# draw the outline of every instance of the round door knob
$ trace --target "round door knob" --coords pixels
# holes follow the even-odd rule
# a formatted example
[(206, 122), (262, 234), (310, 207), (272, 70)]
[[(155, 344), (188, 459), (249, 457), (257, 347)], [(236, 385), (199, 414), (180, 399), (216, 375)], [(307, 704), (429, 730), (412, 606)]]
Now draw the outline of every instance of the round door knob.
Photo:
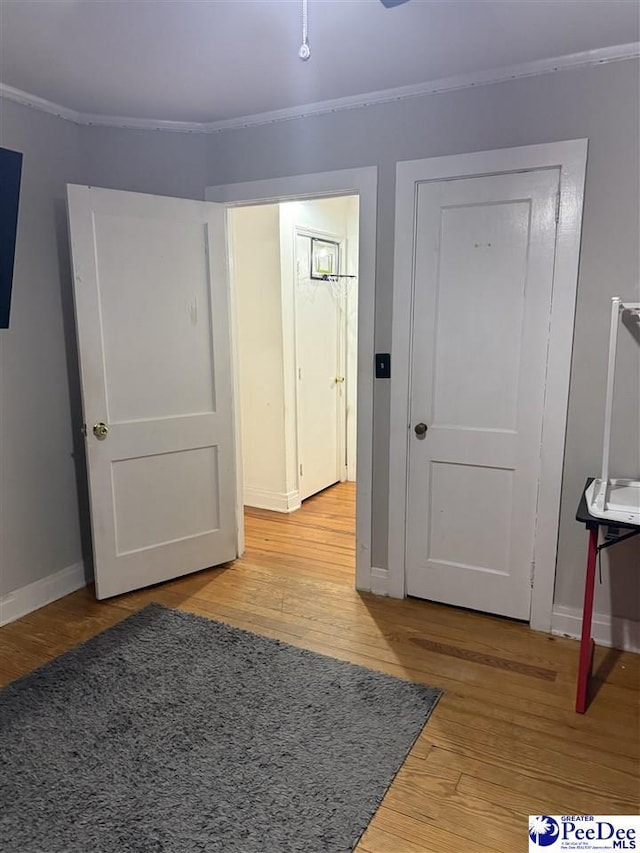
[(427, 432), (428, 428), (427, 424), (421, 422), (415, 425), (414, 430), (417, 436), (420, 437), (424, 436)]
[(104, 440), (107, 436), (109, 429), (105, 423), (101, 422), (94, 425), (93, 430), (94, 436), (99, 440)]

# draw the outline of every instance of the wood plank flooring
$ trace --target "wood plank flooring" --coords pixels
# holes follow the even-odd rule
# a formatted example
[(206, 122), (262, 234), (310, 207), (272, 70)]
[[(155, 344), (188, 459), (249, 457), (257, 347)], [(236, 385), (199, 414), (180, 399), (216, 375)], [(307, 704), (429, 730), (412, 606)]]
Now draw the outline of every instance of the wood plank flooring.
[(358, 853), (513, 853), (527, 849), (527, 814), (635, 814), (640, 806), (639, 731), (640, 656), (597, 648), (595, 696), (586, 716), (573, 713), (578, 643), (540, 634), (511, 621), (414, 600), (396, 601), (354, 591), (354, 484), (342, 484), (306, 501), (301, 511), (288, 515), (246, 510), (246, 555), (235, 563), (104, 602), (97, 602), (88, 587), (4, 627), (0, 633), (1, 682), (5, 684), (153, 601), (225, 621), (236, 626), (399, 676), (441, 687), (446, 692), (357, 847)]

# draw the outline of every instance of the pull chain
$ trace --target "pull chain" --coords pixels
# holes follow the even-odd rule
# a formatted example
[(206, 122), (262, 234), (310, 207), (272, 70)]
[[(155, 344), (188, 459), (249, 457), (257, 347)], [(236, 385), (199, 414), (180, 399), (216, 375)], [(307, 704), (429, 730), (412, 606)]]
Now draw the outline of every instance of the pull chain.
[(298, 53), (301, 60), (306, 61), (310, 58), (310, 50), (308, 42), (308, 0), (301, 0), (302, 4), (302, 43)]

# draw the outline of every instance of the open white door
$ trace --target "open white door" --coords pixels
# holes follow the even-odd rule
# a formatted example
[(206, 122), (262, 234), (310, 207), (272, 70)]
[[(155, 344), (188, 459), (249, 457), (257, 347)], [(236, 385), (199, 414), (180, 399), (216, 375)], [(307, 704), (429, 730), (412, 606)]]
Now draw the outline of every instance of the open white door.
[(68, 205), (91, 510), (96, 596), (101, 599), (232, 560), (237, 554), (235, 463), (224, 206), (216, 204), (78, 186), (68, 186)]

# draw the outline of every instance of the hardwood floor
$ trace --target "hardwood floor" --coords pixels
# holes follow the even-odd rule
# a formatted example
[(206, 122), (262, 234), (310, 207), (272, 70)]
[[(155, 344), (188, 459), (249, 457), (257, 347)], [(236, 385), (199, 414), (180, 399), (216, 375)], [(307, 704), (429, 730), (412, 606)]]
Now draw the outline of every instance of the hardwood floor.
[(527, 849), (528, 814), (633, 814), (639, 810), (639, 732), (640, 656), (598, 648), (596, 692), (586, 716), (573, 713), (578, 642), (534, 633), (523, 624), (414, 600), (397, 601), (354, 591), (354, 485), (344, 483), (306, 501), (302, 510), (289, 516), (249, 509), (246, 514), (246, 555), (236, 563), (99, 603), (88, 587), (4, 627), (0, 633), (1, 677), (5, 684), (153, 601), (225, 621), (236, 626), (409, 679), (441, 687), (445, 693), (357, 848), (358, 853), (481, 853), (512, 853)]

